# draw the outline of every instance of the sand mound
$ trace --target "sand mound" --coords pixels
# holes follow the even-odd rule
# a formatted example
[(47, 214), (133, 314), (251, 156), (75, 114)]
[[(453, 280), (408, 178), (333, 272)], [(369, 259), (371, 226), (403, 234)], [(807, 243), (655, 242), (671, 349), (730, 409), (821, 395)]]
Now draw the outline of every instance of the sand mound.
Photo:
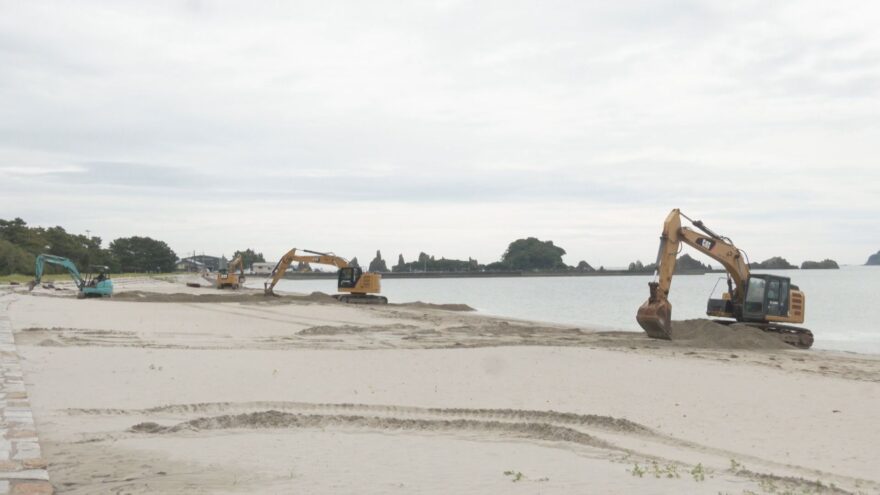
[(744, 324), (723, 325), (706, 319), (693, 319), (681, 321), (673, 321), (671, 335), (673, 341), (695, 347), (723, 349), (781, 350), (793, 348), (780, 340), (774, 335)]
[(188, 303), (195, 302), (237, 302), (252, 301), (256, 296), (262, 297), (262, 294), (226, 293), (204, 294), (173, 293), (169, 294), (148, 292), (137, 290), (132, 291), (125, 291), (114, 294), (111, 300), (117, 300), (143, 302), (184, 302)]
[(396, 304), (393, 306), (409, 307), (423, 309), (436, 309), (448, 311), (475, 311), (475, 309), (465, 304), (441, 304), (427, 303), (420, 301), (414, 301), (416, 302), (411, 302)]
[(299, 302), (337, 303), (336, 299), (322, 292), (314, 292), (307, 296), (288, 295), (273, 297), (268, 297), (260, 292), (219, 292), (208, 294), (170, 293), (170, 294), (149, 292), (137, 290), (119, 292), (110, 299), (115, 300), (140, 302), (189, 303), (208, 303), (227, 302), (250, 303), (274, 303)]
[(338, 326), (317, 326), (306, 328), (296, 333), (300, 335), (334, 335), (351, 334), (390, 331), (408, 331), (417, 329), (417, 327), (412, 325), (398, 324), (390, 324), (392, 325), (372, 326), (365, 327), (361, 326), (346, 325)]
[(541, 423), (521, 423), (490, 420), (456, 419), (421, 419), (348, 415), (329, 415), (297, 414), (271, 410), (243, 414), (198, 418), (170, 427), (164, 427), (153, 422), (140, 423), (131, 427), (130, 432), (159, 434), (188, 431), (239, 429), (318, 428), (357, 428), (382, 431), (455, 432), (471, 432), (505, 434), (545, 441), (559, 441), (605, 448), (615, 448), (608, 443), (588, 434), (568, 427)]
[(334, 303), (339, 302), (333, 297), (325, 293), (319, 291), (315, 291), (307, 296), (282, 296), (285, 298), (291, 298), (295, 300), (314, 302), (329, 303)]

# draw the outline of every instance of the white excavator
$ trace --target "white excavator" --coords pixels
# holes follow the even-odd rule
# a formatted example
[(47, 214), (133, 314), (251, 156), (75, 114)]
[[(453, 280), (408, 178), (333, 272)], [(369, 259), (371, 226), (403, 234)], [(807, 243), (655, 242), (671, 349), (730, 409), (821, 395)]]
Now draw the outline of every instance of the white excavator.
[[(805, 306), (805, 295), (788, 277), (766, 274), (752, 274), (745, 253), (735, 246), (731, 240), (714, 232), (698, 220), (692, 220), (677, 209), (673, 209), (664, 221), (657, 261), (657, 282), (649, 282), (649, 298), (637, 311), (637, 321), (650, 338), (671, 339), (671, 304), (668, 299), (678, 254), (683, 243), (720, 262), (727, 272), (727, 292), (723, 293), (721, 299), (709, 299), (706, 315), (721, 318), (715, 322), (725, 324), (740, 322), (777, 335), (781, 340), (795, 347), (809, 349), (814, 342), (812, 331), (787, 324), (800, 324), (804, 322)], [(696, 230), (682, 224), (681, 218), (687, 219)]]

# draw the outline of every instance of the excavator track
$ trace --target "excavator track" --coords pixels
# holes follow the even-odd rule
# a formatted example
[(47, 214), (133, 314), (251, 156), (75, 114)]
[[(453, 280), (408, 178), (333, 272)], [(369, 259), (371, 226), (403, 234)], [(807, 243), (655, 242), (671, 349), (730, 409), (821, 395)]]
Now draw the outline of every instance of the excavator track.
[[(798, 327), (773, 323), (738, 322), (740, 323), (760, 329), (765, 332), (773, 334), (787, 344), (800, 349), (810, 349), (814, 342), (813, 334), (810, 330)], [(730, 325), (737, 322), (730, 320), (717, 320), (713, 319), (712, 321), (721, 324)]]
[(383, 296), (378, 296), (363, 294), (336, 294), (331, 296), (343, 303), (354, 304), (366, 304), (383, 305), (388, 303), (388, 299)]

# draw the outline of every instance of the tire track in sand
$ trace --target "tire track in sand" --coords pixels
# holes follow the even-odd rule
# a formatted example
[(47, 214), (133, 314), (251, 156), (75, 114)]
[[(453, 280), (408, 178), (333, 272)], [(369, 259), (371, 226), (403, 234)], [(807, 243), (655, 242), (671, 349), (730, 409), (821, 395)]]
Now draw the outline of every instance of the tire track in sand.
[(845, 477), (836, 474), (700, 444), (656, 432), (636, 422), (611, 416), (536, 410), (504, 409), (438, 408), (409, 406), (344, 403), (312, 403), (288, 401), (256, 401), (252, 402), (216, 402), (166, 405), (141, 409), (66, 409), (69, 415), (126, 415), (163, 421), (164, 425), (150, 420), (135, 424), (128, 430), (129, 434), (167, 435), (238, 429), (351, 429), (378, 432), (406, 432), (474, 435), (486, 434), (503, 439), (514, 439), (553, 443), (556, 448), (586, 447), (602, 453), (611, 460), (636, 459), (688, 466), (700, 462), (720, 470), (729, 465), (731, 459), (753, 466), (753, 470), (742, 472), (741, 476), (751, 479), (775, 479), (790, 483), (804, 478), (832, 480), (836, 483), (863, 486), (875, 485), (871, 481)]

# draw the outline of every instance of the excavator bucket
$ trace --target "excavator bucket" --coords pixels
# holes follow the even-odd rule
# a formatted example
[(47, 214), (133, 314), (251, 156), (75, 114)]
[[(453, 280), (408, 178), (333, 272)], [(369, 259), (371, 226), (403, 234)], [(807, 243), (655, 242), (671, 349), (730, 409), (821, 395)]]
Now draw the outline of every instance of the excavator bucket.
[(33, 290), (37, 284), (35, 280), (31, 280), (33, 281), (29, 281), (27, 285), (28, 291), (33, 291)]
[(649, 283), (650, 293), (649, 299), (639, 308), (636, 318), (639, 324), (645, 331), (649, 337), (658, 339), (671, 340), (671, 305), (667, 299), (657, 297), (657, 284), (653, 282)]

